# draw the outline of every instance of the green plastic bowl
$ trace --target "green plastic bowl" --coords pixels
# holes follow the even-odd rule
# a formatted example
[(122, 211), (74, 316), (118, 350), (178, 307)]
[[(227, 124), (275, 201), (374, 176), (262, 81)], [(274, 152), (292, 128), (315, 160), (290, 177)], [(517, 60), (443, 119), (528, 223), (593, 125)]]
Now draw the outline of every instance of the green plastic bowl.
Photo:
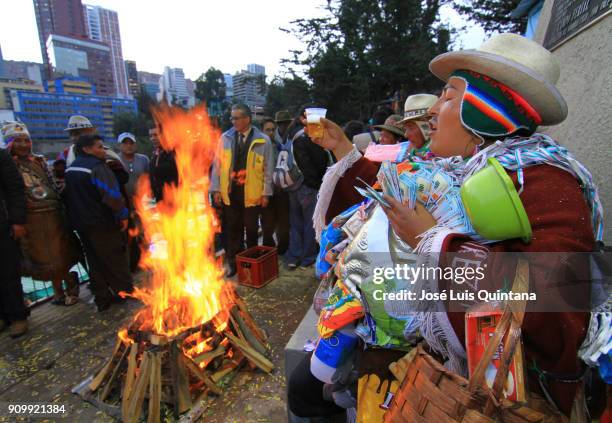
[(489, 165), (466, 180), (460, 190), (461, 197), (471, 223), (478, 234), (489, 240), (502, 240), (520, 238), (527, 244), (532, 238), (532, 231), (527, 214), (512, 181), (496, 158), (488, 158)]

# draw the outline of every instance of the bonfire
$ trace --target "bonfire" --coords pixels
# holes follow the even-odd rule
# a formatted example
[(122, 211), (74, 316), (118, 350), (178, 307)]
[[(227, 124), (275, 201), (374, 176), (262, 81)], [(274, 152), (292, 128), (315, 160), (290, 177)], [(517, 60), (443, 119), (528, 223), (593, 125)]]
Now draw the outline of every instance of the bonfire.
[(144, 304), (128, 326), (120, 329), (111, 358), (89, 383), (89, 389), (101, 402), (118, 397), (121, 419), (126, 422), (137, 422), (145, 413), (148, 422), (160, 422), (161, 407), (170, 407), (176, 418), (190, 410), (191, 419), (207, 397), (222, 394), (219, 382), (244, 365), (270, 372), (274, 366), (267, 358), (265, 335), (256, 325), (243, 302), (234, 291), (231, 284), (224, 280), (222, 264), (215, 258), (214, 236), (220, 229), (215, 212), (208, 201), (209, 172), (218, 148), (219, 130), (211, 123), (204, 106), (187, 111), (176, 108), (165, 107), (154, 110), (154, 117), (163, 129), (161, 143), (165, 149), (175, 151), (180, 183), (176, 186), (165, 186), (164, 201), (152, 204), (148, 178), (141, 178), (138, 184), (136, 207), (146, 239), (141, 265), (147, 277), (142, 287), (129, 294)]

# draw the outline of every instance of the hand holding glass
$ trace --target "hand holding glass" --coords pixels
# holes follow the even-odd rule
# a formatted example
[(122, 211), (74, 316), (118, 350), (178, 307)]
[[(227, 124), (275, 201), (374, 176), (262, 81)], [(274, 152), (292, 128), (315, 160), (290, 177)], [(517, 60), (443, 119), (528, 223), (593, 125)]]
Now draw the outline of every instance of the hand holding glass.
[(308, 134), (311, 139), (322, 138), (324, 134), (323, 132), (323, 128), (320, 122), (320, 119), (326, 116), (327, 109), (323, 108), (306, 108), (305, 110), (307, 125)]

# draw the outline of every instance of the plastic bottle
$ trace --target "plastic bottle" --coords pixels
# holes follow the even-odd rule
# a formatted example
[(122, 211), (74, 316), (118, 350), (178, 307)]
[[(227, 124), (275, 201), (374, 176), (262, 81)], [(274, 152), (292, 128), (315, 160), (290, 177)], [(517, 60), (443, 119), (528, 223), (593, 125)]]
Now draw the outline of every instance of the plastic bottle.
[(358, 338), (355, 334), (355, 324), (350, 324), (336, 331), (329, 338), (320, 338), (311, 359), (310, 371), (318, 379), (325, 383), (332, 383), (332, 378), (337, 368), (341, 366), (345, 360), (356, 346)]

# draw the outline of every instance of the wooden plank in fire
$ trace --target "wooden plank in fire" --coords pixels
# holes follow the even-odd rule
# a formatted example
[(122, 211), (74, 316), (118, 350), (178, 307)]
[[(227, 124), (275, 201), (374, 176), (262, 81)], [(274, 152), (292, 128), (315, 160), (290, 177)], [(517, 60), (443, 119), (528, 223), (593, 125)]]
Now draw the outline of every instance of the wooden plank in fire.
[(127, 415), (127, 409), (129, 404), (129, 400), (131, 395), (134, 384), (136, 373), (136, 369), (137, 363), (136, 363), (138, 347), (138, 344), (132, 343), (129, 350), (127, 373), (126, 371), (125, 381), (122, 393), (122, 402), (121, 407), (122, 411), (122, 415)]
[(269, 374), (275, 365), (268, 360), (268, 359), (250, 346), (249, 345), (232, 334), (227, 331), (225, 334), (233, 345), (243, 353), (250, 362), (259, 368)]
[(173, 384), (173, 390), (175, 401), (175, 416), (177, 419), (179, 415), (191, 408), (191, 398), (189, 390), (189, 382), (187, 372), (184, 364), (181, 360), (182, 353), (179, 348), (176, 341), (172, 341), (169, 346), (170, 349), (169, 360)]
[(234, 299), (235, 304), (237, 305), (244, 319), (247, 324), (252, 330), (257, 338), (264, 344), (267, 338), (265, 333), (258, 327), (248, 310), (245, 303), (243, 302), (241, 298), (236, 295)]
[(142, 406), (146, 389), (148, 387), (151, 373), (151, 353), (144, 351), (140, 366), (139, 373), (136, 379), (134, 387), (131, 395), (129, 401), (126, 414), (123, 417), (123, 423), (136, 423), (139, 421), (142, 410)]
[(100, 400), (105, 401), (110, 393), (117, 377), (121, 373), (119, 372), (123, 369), (123, 365), (128, 353), (128, 348), (126, 347), (115, 365), (110, 377), (106, 383), (102, 392), (100, 396)]
[(267, 349), (264, 343), (260, 342), (260, 341), (255, 333), (253, 333), (253, 329), (247, 324), (239, 310), (238, 307), (232, 307), (230, 313), (233, 318), (237, 323), (239, 329), (248, 344), (261, 354), (264, 355), (267, 353)]
[(202, 363), (206, 363), (206, 367), (211, 361), (217, 357), (224, 355), (226, 351), (225, 347), (223, 345), (219, 345), (215, 350), (211, 351), (205, 352), (193, 358), (193, 360), (198, 366)]
[(92, 391), (96, 391), (101, 385), (113, 367), (114, 360), (116, 360), (123, 343), (118, 337), (111, 356), (111, 357), (105, 365), (94, 378), (90, 384), (88, 388)]
[(196, 363), (189, 358), (181, 354), (180, 358), (189, 371), (190, 371), (200, 380), (205, 383), (205, 384), (210, 391), (218, 395), (222, 394), (222, 390), (215, 384), (206, 371), (202, 370)]
[(149, 406), (147, 423), (160, 423), (161, 391), (161, 376), (162, 352), (152, 353), (151, 368), (151, 375), (149, 385)]
[(239, 351), (241, 350), (236, 349), (234, 354), (234, 358), (227, 364), (222, 367), (222, 368), (211, 375), (213, 382), (217, 383), (227, 375), (236, 370), (240, 368), (246, 360), (245, 356)]

